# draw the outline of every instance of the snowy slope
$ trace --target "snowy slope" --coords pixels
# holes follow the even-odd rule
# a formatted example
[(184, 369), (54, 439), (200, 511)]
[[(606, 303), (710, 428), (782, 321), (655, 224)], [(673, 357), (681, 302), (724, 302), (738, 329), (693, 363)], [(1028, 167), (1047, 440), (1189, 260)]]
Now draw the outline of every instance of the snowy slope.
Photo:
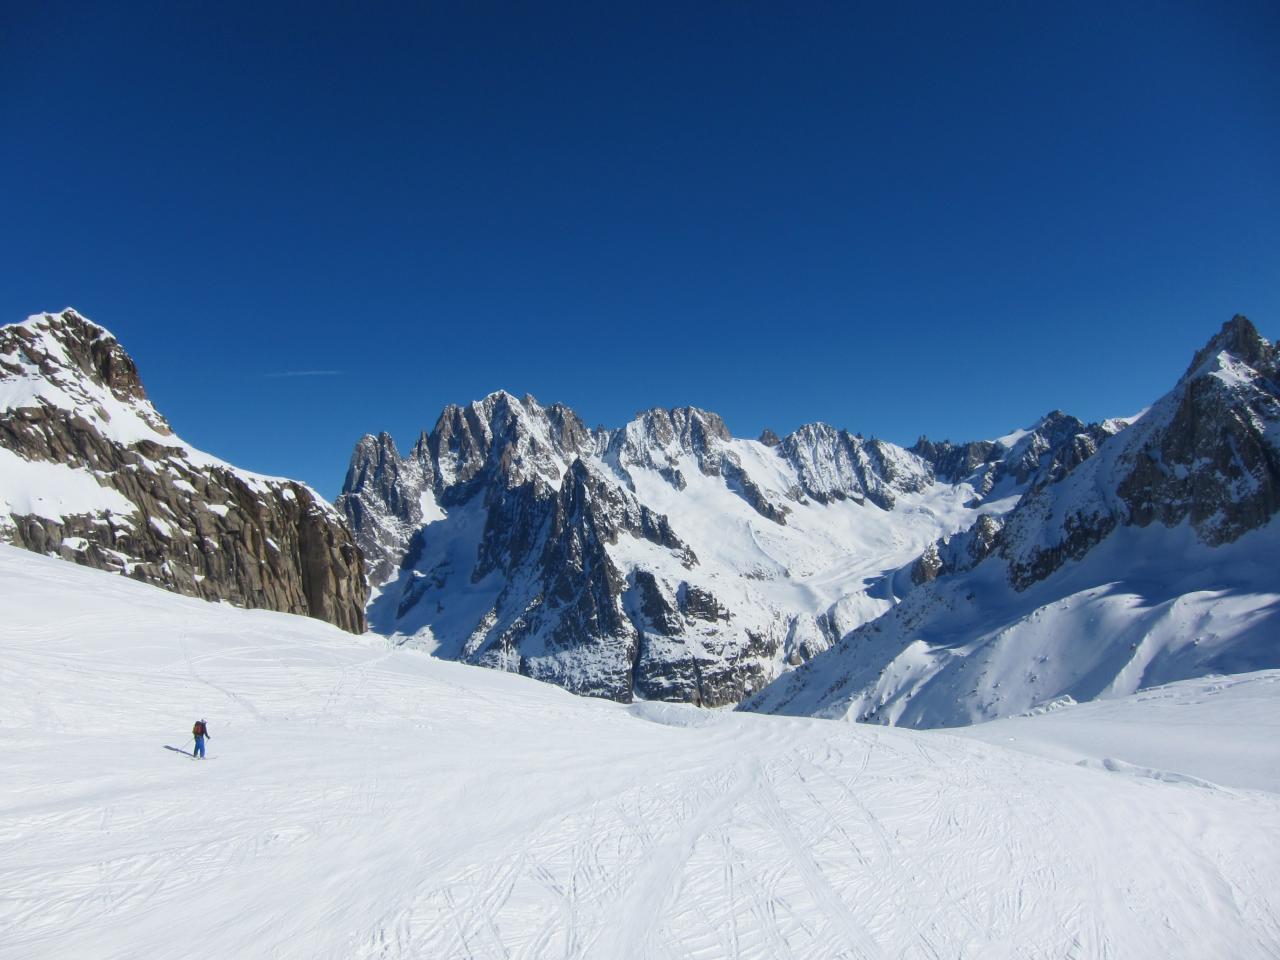
[(1188, 776), (1228, 786), (1280, 793), (1280, 671), (1271, 670), (1227, 676), (1212, 676), (1157, 686), (1127, 697), (1077, 704), (1065, 699), (1023, 715), (947, 731), (967, 738), (1083, 765), (1133, 771), (1157, 771), (1166, 776)]
[(944, 577), (910, 594), (889, 615), (848, 635), (839, 645), (745, 704), (746, 709), (862, 720), (918, 727), (946, 727), (1015, 715), (1067, 695), (1078, 701), (1127, 695), (1145, 687), (1216, 673), (1239, 672), (1280, 666), (1280, 591), (1274, 559), (1280, 555), (1280, 524), (1273, 523), (1217, 549), (1198, 542), (1188, 526), (1119, 529), (1081, 560), (1068, 562), (1051, 577), (1020, 592), (1009, 585), (1006, 567), (995, 557), (962, 576)]
[[(1280, 794), (1044, 759), (947, 734), (582, 699), (515, 675), (471, 669), (302, 618), (201, 602), (69, 564), (0, 546), (0, 665), (0, 957), (540, 958), (1139, 957), (1269, 957), (1280, 951)], [(1275, 722), (1275, 700), (1261, 695), (1255, 712), (1196, 715), (1233, 732)], [(209, 718), (212, 759), (197, 763), (180, 754), (195, 716)], [(1161, 757), (1173, 770), (1197, 774), (1195, 758), (1180, 758), (1176, 731)], [(1217, 772), (1223, 783), (1241, 783), (1228, 756)], [(1113, 742), (1108, 755), (1142, 757)], [(1179, 705), (1157, 703), (1166, 722)], [(1134, 724), (1149, 702), (1130, 704)]]

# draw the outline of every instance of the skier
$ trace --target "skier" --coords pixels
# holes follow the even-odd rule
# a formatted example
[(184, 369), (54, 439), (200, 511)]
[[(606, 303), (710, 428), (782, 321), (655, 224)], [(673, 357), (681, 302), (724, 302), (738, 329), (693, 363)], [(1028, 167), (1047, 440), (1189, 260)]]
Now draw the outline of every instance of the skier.
[(196, 721), (193, 727), (193, 735), (195, 742), (192, 758), (205, 758), (205, 738), (211, 738), (208, 732), (206, 721), (203, 718)]

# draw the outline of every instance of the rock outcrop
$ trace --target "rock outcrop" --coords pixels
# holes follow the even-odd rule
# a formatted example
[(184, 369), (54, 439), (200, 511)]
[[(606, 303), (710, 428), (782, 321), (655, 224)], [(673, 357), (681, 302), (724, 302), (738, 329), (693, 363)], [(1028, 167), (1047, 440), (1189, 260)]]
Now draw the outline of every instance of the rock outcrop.
[(70, 309), (60, 314), (40, 314), (0, 331), (0, 539), (28, 549), (129, 576), (186, 595), (321, 618), (352, 632), (364, 632), (367, 590), (360, 553), (340, 514), (305, 485), (237, 470), (184, 444), (150, 402), (133, 361), (109, 332)]

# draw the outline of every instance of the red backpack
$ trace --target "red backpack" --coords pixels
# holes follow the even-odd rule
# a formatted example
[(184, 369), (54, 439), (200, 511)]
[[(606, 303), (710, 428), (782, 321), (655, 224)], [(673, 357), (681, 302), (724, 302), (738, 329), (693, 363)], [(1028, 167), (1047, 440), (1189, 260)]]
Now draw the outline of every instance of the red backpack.
[(206, 736), (206, 727), (203, 721), (197, 721), (193, 727), (193, 736)]

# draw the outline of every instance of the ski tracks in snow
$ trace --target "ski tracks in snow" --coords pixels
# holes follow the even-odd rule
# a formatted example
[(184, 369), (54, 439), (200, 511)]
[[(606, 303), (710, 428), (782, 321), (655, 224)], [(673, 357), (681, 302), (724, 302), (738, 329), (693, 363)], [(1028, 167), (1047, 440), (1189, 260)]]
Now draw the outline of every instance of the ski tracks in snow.
[[(122, 594), (115, 615), (45, 624), (46, 601), (32, 606), (24, 626), (0, 633), (10, 697), (0, 705), (0, 960), (42, 956), (348, 958), (460, 960), (950, 960), (958, 958), (1280, 957), (1280, 795), (1198, 786), (1055, 762), (952, 736), (819, 721), (702, 712), (694, 724), (652, 722), (682, 708), (630, 711), (512, 677), (357, 643), (319, 623), (182, 604), (139, 610), (139, 587), (103, 577), (101, 605)], [(177, 763), (159, 749), (211, 689), (228, 712), (213, 718), (219, 764)]]
[[(472, 849), (470, 862), (420, 885), (395, 919), (369, 935), (363, 955), (530, 959), (535, 958), (782, 958), (1115, 957), (1150, 953), (1152, 943), (1181, 944), (1195, 932), (1163, 909), (1151, 884), (1184, 880), (1194, 891), (1206, 875), (1173, 869), (1152, 879), (1138, 855), (1120, 873), (1133, 902), (1117, 903), (1116, 867), (1087, 835), (1075, 850), (1062, 846), (1062, 818), (1086, 821), (1085, 811), (1058, 804), (1018, 774), (992, 782), (962, 764), (938, 760), (934, 747), (862, 730), (818, 743), (774, 743), (750, 755), (719, 742), (698, 774), (686, 770), (552, 816), (502, 848)], [(1114, 942), (1125, 911), (1145, 913), (1165, 926), (1144, 941)], [(1229, 894), (1275, 928), (1269, 900), (1254, 883), (1245, 891), (1235, 879)], [(1242, 875), (1259, 884), (1258, 864), (1246, 865)], [(1208, 864), (1208, 875), (1219, 875), (1223, 864)], [(1195, 846), (1194, 833), (1178, 842)]]
[[(687, 772), (568, 812), (541, 825), (499, 857), (420, 887), (413, 907), (392, 926), (399, 933), (390, 941), (381, 930), (370, 938), (371, 955), (474, 957), (823, 957), (935, 957), (955, 955), (956, 930), (943, 927), (942, 920), (959, 921), (965, 944), (986, 942), (981, 924), (899, 843), (858, 794), (879, 739), (870, 735), (850, 744), (854, 761), (830, 749), (814, 752), (778, 743), (772, 755), (720, 763), (691, 778)], [(906, 803), (941, 804), (941, 788), (919, 787), (900, 775), (880, 783)]]

